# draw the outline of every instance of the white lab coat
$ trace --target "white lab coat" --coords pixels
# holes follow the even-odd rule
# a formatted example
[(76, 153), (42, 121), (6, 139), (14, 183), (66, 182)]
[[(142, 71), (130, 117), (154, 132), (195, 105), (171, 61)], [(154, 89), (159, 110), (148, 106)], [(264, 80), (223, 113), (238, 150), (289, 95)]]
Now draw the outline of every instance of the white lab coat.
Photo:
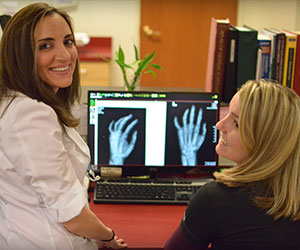
[[(84, 206), (88, 205), (86, 189), (83, 182), (87, 167), (89, 163), (89, 149), (75, 129), (66, 128), (66, 133), (63, 133), (54, 110), (49, 106), (21, 94), (11, 103), (0, 120), (0, 250), (23, 250), (72, 250), (98, 249), (95, 242), (70, 233), (59, 223), (67, 221), (78, 215)], [(0, 104), (0, 116), (10, 100), (10, 99)]]

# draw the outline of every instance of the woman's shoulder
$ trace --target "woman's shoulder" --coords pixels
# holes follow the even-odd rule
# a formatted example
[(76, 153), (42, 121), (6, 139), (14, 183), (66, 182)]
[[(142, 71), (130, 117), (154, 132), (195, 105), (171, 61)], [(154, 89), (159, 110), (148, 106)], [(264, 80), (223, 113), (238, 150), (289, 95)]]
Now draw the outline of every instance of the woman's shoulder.
[(13, 100), (14, 105), (21, 105), (38, 106), (46, 108), (48, 107), (50, 108), (49, 106), (44, 103), (37, 100), (29, 97), (23, 94), (24, 93), (17, 92)]
[(0, 112), (0, 116), (2, 121), (8, 124), (15, 124), (15, 122), (22, 123), (22, 122), (38, 120), (40, 119), (47, 120), (52, 120), (57, 121), (57, 117), (55, 111), (48, 105), (44, 103), (37, 100), (31, 98), (21, 93), (18, 92), (13, 96), (3, 98), (1, 105)]
[(248, 198), (249, 194), (248, 192), (244, 192), (242, 189), (238, 188), (232, 188), (225, 185), (225, 184), (214, 181), (210, 181), (212, 182), (207, 183), (199, 189), (195, 195), (195, 198), (200, 199), (208, 199), (213, 201), (218, 200), (216, 201), (227, 200), (234, 198), (234, 199), (238, 197), (244, 197)]
[(229, 187), (222, 183), (220, 183), (216, 181), (211, 181), (207, 183), (201, 187), (202, 190), (208, 192), (228, 192), (233, 191), (233, 189)]
[(15, 92), (14, 95), (3, 98), (3, 103), (1, 104), (1, 108), (2, 110), (7, 112), (8, 113), (12, 113), (10, 112), (22, 114), (26, 111), (32, 110), (30, 111), (33, 112), (36, 110), (48, 111), (49, 112), (54, 111), (50, 106), (42, 102), (35, 99), (33, 99), (19, 92)]
[(187, 207), (186, 214), (193, 216), (199, 216), (199, 213), (211, 218), (220, 218), (219, 214), (222, 218), (221, 214), (225, 213), (231, 213), (231, 211), (236, 211), (233, 213), (238, 213), (239, 210), (243, 211), (248, 209), (251, 204), (249, 201), (249, 193), (243, 191), (242, 189), (229, 187), (221, 183), (215, 182), (217, 181), (213, 181), (206, 184), (199, 189), (191, 198)]

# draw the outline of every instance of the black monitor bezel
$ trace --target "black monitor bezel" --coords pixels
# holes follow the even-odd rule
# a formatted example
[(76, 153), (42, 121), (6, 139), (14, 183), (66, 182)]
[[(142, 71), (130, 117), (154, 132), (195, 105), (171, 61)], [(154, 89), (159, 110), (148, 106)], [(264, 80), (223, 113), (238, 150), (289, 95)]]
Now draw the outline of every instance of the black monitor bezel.
[[(103, 167), (116, 168), (122, 168), (122, 176), (132, 176), (151, 175), (149, 176), (166, 175), (172, 173), (172, 175), (178, 175), (180, 176), (185, 175), (188, 173), (197, 175), (199, 173), (201, 174), (206, 173), (210, 174), (216, 171), (219, 171), (219, 166), (218, 162), (220, 157), (216, 154), (216, 166), (180, 166), (170, 166), (166, 167), (156, 166), (138, 166), (128, 165), (124, 166), (112, 165), (102, 165), (94, 166), (95, 169), (99, 169)], [(94, 90), (88, 90), (87, 92), (88, 96), (87, 101), (87, 111), (88, 115), (87, 120), (87, 131), (88, 129), (87, 143), (90, 148), (90, 141), (89, 130), (90, 118), (89, 114), (90, 106), (90, 93), (95, 93), (99, 92), (104, 93), (111, 93), (132, 94), (149, 94), (153, 93), (162, 94), (166, 94), (170, 95), (175, 94), (179, 94), (196, 95), (200, 94), (210, 96), (218, 96), (217, 98), (218, 104), (217, 121), (219, 121), (220, 115), (220, 99), (217, 93), (211, 92), (204, 92), (196, 91), (198, 92), (184, 91), (134, 91), (134, 92), (119, 90), (102, 90), (96, 89)], [(217, 134), (217, 142), (218, 140), (218, 132)]]

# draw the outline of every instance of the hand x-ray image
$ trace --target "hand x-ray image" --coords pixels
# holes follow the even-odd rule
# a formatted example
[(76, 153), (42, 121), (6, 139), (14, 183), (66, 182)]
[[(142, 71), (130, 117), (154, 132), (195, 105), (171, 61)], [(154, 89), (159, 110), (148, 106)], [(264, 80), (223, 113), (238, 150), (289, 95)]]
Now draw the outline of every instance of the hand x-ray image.
[[(201, 149), (206, 142), (206, 140), (211, 140), (212, 136), (212, 131), (208, 131), (207, 128), (212, 125), (207, 123), (204, 116), (209, 114), (206, 111), (206, 105), (199, 104), (179, 103), (175, 104), (170, 102), (168, 105), (168, 116), (167, 121), (169, 130), (167, 132), (166, 161), (166, 165), (172, 165), (195, 166), (203, 163), (204, 156), (206, 152), (202, 152)], [(177, 140), (177, 144), (173, 142)]]
[(200, 134), (200, 127), (203, 115), (203, 111), (200, 107), (197, 117), (196, 122), (194, 121), (195, 117), (195, 107), (193, 104), (190, 109), (187, 108), (184, 113), (182, 119), (182, 126), (179, 125), (178, 118), (176, 115), (174, 118), (174, 124), (177, 130), (179, 144), (181, 153), (181, 157), (182, 165), (187, 166), (193, 166), (197, 165), (197, 158), (196, 156), (198, 151), (202, 145), (205, 139), (206, 133), (206, 123), (203, 123), (202, 127), (202, 131)]
[(134, 149), (137, 138), (137, 130), (134, 131), (130, 140), (129, 134), (137, 123), (138, 123), (138, 119), (133, 120), (128, 124), (127, 122), (132, 118), (132, 114), (122, 117), (116, 121), (114, 120), (110, 123), (108, 129), (110, 134), (109, 137), (110, 150), (110, 154), (109, 165), (123, 165), (125, 160)]
[(217, 167), (218, 157), (215, 151), (215, 147), (218, 141), (218, 134), (216, 128), (216, 123), (219, 117), (218, 95), (206, 92), (141, 92), (137, 91), (131, 93), (115, 91), (89, 91), (88, 142), (91, 154), (91, 164), (106, 166), (145, 167), (157, 168), (172, 167)]
[(98, 146), (99, 164), (119, 165), (130, 164), (139, 165), (144, 165), (145, 152), (145, 130), (144, 132), (145, 124), (145, 109), (123, 108), (104, 108), (102, 113), (98, 115), (99, 122), (98, 133), (99, 143), (102, 147)]

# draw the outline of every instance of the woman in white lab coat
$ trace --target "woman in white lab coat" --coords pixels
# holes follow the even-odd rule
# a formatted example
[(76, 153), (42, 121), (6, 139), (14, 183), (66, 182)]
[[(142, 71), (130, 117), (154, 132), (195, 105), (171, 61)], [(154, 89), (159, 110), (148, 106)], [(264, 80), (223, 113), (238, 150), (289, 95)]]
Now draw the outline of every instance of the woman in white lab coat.
[(95, 249), (104, 246), (116, 249), (123, 248), (127, 246), (122, 239), (117, 239), (112, 229), (105, 226), (88, 207), (87, 194), (83, 181), (89, 161), (89, 149), (74, 128), (79, 124), (70, 111), (73, 103), (79, 99), (79, 72), (78, 57), (70, 17), (62, 11), (43, 3), (35, 3), (23, 8), (13, 16), (7, 24), (3, 32), (0, 50), (0, 249), (24, 250), (59, 249), (63, 250), (80, 249)]

